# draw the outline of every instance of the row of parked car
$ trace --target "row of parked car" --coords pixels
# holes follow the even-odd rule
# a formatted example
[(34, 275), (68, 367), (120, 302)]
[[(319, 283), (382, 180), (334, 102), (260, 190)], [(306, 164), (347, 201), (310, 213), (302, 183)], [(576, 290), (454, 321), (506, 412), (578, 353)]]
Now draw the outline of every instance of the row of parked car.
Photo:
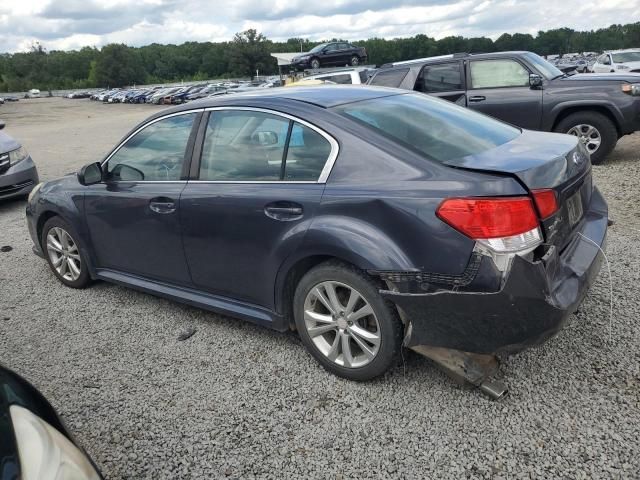
[(66, 96), (69, 98), (88, 98), (106, 103), (142, 103), (176, 105), (199, 99), (230, 93), (273, 87), (279, 85), (279, 80), (248, 82), (225, 82), (181, 85), (177, 86), (160, 86), (107, 89), (91, 93), (87, 92), (73, 93)]
[(560, 58), (548, 59), (551, 63), (564, 72), (568, 72), (575, 71), (579, 73), (602, 73), (631, 72), (636, 73), (640, 72), (640, 49), (626, 49), (622, 50), (606, 51), (600, 54), (593, 52), (589, 52), (582, 54), (567, 54)]

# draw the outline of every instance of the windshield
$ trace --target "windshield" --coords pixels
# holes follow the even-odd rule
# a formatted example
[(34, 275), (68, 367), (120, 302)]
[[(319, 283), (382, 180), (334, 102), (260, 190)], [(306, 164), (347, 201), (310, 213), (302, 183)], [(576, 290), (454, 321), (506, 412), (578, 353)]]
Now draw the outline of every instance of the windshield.
[(529, 62), (547, 79), (549, 80), (563, 75), (563, 72), (553, 65), (535, 53), (528, 52), (524, 54), (524, 55)]
[(481, 153), (511, 141), (521, 133), (519, 129), (446, 101), (420, 94), (403, 94), (340, 105), (332, 109), (338, 113), (353, 120), (378, 133), (430, 159), (443, 163), (447, 161)]
[(316, 53), (320, 51), (325, 47), (328, 45), (326, 44), (322, 44), (318, 45), (312, 49), (311, 49), (309, 53)]
[(640, 61), (640, 51), (634, 51), (632, 52), (626, 52), (614, 53), (612, 54), (613, 62), (618, 63), (635, 62)]

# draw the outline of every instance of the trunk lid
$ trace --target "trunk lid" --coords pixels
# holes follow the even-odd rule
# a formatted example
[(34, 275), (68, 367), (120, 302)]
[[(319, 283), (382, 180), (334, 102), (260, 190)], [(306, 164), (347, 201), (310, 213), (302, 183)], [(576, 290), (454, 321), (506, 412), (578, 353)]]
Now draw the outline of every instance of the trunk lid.
[(553, 189), (556, 193), (559, 209), (555, 214), (541, 222), (542, 229), (545, 236), (545, 243), (554, 245), (562, 249), (570, 239), (573, 232), (583, 220), (584, 213), (590, 203), (592, 190), (591, 165), (588, 154), (578, 144), (577, 137), (524, 130), (522, 134), (510, 142), (493, 149), (478, 154), (450, 160), (443, 163), (453, 167), (479, 171), (504, 174), (515, 177), (529, 191), (540, 189)]

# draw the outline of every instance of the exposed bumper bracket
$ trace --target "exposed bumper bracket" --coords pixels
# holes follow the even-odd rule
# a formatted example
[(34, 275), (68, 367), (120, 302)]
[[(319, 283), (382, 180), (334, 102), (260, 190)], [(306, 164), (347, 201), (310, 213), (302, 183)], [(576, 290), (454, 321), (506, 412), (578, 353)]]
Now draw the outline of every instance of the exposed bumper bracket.
[(499, 366), (498, 358), (494, 355), (470, 353), (451, 349), (421, 345), (410, 347), (410, 348), (420, 354), (432, 360), (450, 376), (455, 380), (462, 383), (467, 382), (481, 389), (481, 391), (493, 399), (497, 400), (504, 397), (507, 392), (507, 388), (502, 382), (489, 379), (498, 372)]

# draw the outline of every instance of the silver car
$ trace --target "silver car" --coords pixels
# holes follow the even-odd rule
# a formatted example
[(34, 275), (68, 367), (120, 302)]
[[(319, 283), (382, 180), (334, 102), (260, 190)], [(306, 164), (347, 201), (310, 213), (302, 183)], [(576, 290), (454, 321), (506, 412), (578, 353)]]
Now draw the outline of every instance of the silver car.
[(38, 182), (38, 173), (35, 165), (31, 157), (26, 150), (14, 139), (2, 131), (6, 124), (0, 120), (0, 200), (28, 195)]

